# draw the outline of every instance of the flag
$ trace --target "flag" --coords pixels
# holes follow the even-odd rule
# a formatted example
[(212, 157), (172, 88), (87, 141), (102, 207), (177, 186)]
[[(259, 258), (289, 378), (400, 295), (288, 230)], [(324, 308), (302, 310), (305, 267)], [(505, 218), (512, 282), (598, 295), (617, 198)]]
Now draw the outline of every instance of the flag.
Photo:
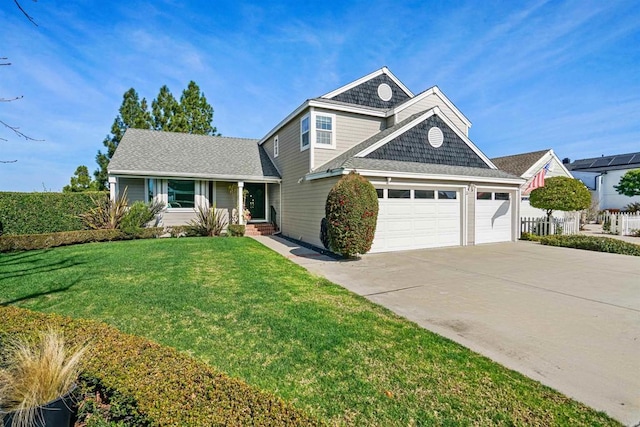
[(544, 187), (544, 182), (546, 174), (550, 167), (550, 162), (548, 162), (533, 178), (530, 182), (524, 193), (524, 194), (528, 194), (535, 189), (540, 187)]

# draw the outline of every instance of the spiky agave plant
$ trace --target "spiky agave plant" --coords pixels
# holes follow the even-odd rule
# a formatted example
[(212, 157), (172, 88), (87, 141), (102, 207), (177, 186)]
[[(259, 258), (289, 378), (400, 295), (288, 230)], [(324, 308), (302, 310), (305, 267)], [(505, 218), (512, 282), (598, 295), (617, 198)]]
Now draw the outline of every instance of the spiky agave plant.
[(13, 413), (12, 427), (25, 427), (34, 425), (37, 420), (43, 418), (40, 407), (66, 394), (72, 389), (81, 369), (81, 360), (87, 349), (86, 345), (70, 348), (66, 345), (63, 335), (51, 329), (41, 332), (37, 341), (31, 342), (22, 338), (16, 338), (6, 343), (2, 349), (3, 353), (3, 362), (0, 371), (0, 408), (2, 412)]

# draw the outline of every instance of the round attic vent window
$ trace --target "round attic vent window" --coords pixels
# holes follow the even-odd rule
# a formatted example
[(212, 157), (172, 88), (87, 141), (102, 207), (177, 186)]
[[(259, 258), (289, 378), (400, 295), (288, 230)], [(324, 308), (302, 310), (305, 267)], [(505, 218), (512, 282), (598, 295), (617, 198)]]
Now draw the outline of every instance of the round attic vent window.
[(377, 92), (381, 100), (386, 101), (392, 100), (391, 99), (393, 94), (392, 91), (391, 87), (387, 84), (383, 83), (378, 86)]
[(428, 140), (429, 144), (435, 148), (442, 146), (444, 139), (443, 133), (440, 128), (436, 127), (431, 127), (428, 132)]

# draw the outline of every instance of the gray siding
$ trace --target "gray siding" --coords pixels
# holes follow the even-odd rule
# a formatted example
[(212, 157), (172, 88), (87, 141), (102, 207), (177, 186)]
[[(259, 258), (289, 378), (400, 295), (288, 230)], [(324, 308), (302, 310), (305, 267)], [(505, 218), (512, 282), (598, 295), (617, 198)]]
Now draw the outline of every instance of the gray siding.
[(431, 94), (396, 114), (397, 117), (395, 122), (397, 123), (407, 118), (416, 113), (430, 109), (436, 106), (438, 106), (446, 117), (452, 121), (455, 126), (467, 136), (468, 136), (468, 128), (467, 126), (440, 97), (435, 94)]
[(316, 112), (325, 112), (337, 115), (335, 127), (336, 137), (336, 149), (320, 148), (316, 147), (314, 150), (314, 168), (324, 164), (328, 161), (386, 128), (386, 119), (366, 116), (350, 113), (317, 109)]
[(273, 222), (273, 218), (271, 218), (271, 207), (275, 208), (276, 214), (276, 222), (278, 226), (280, 226), (281, 220), (281, 206), (280, 189), (280, 185), (276, 184), (267, 184), (268, 204), (269, 202), (268, 211), (268, 220)]
[(127, 188), (127, 197), (130, 205), (134, 202), (139, 201), (146, 202), (145, 179), (143, 178), (118, 178), (119, 191), (121, 195), (125, 188)]
[(324, 179), (311, 181), (304, 181), (297, 185), (297, 188), (291, 190), (287, 193), (289, 197), (294, 197), (293, 201), (290, 200), (286, 205), (285, 216), (283, 227), (283, 235), (309, 243), (319, 247), (323, 247), (320, 239), (320, 224), (322, 219), (325, 215), (325, 209), (326, 199), (329, 191), (340, 177), (332, 177)]
[(162, 213), (161, 224), (166, 227), (170, 226), (185, 225), (189, 223), (193, 219), (195, 219), (195, 211), (166, 211)]
[(216, 187), (216, 198), (215, 203), (217, 208), (233, 209), (236, 205), (235, 197), (230, 193), (228, 189), (230, 185), (237, 185), (237, 182), (227, 182), (219, 181), (215, 183)]

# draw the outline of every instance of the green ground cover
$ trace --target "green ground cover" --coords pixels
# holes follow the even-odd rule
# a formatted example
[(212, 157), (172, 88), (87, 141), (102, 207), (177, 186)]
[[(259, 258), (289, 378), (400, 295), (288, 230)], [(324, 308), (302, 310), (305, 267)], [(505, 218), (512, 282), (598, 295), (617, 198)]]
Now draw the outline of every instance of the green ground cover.
[(0, 255), (0, 304), (104, 321), (128, 333), (143, 336), (201, 359), (220, 370), (281, 397), (309, 413), (333, 424), (357, 425), (619, 425), (615, 421), (544, 386), (419, 327), (323, 279), (319, 278), (248, 238), (180, 238), (98, 243)]

